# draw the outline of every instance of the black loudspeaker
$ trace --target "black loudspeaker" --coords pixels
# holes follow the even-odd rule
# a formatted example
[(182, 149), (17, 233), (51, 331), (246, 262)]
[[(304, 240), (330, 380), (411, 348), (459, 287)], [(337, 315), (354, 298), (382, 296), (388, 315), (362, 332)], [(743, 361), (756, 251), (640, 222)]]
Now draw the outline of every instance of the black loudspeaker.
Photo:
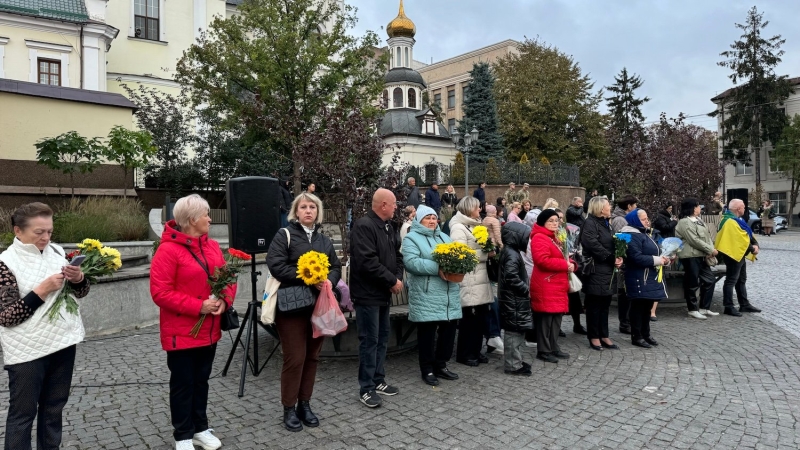
[(739, 199), (743, 201), (746, 208), (748, 208), (748, 204), (749, 190), (746, 188), (739, 189), (728, 189), (727, 192), (727, 200), (728, 204), (732, 199)]
[(280, 201), (281, 195), (278, 180), (274, 178), (262, 177), (241, 177), (228, 180), (227, 185), (227, 202), (229, 218), (228, 226), (229, 230), (229, 246), (250, 254), (266, 252), (274, 236), (281, 227), (280, 212)]

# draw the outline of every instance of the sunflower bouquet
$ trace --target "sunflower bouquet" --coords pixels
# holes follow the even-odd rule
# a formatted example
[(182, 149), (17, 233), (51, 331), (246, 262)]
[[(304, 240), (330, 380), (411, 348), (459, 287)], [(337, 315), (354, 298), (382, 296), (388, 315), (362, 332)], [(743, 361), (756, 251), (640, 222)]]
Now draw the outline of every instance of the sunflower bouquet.
[(297, 278), (302, 280), (306, 285), (313, 286), (327, 280), (329, 272), (330, 264), (328, 257), (323, 253), (315, 251), (308, 251), (299, 258), (297, 266)]
[[(211, 297), (226, 301), (227, 294), (224, 291), (231, 285), (236, 283), (238, 279), (238, 275), (244, 268), (245, 263), (251, 260), (252, 256), (242, 251), (230, 248), (225, 257), (225, 264), (216, 268), (212, 276), (208, 278), (208, 283), (211, 287)], [(190, 332), (191, 336), (196, 338), (199, 333), (207, 314), (203, 314)]]
[(489, 232), (487, 226), (480, 225), (473, 228), (472, 233), (476, 240), (478, 244), (484, 252), (489, 253), (496, 250), (493, 242), (489, 237)]
[[(86, 280), (90, 284), (96, 284), (99, 277), (114, 274), (122, 265), (120, 253), (114, 248), (105, 246), (97, 239), (85, 239), (77, 245), (78, 249), (66, 255), (66, 259), (70, 264), (74, 258), (80, 255), (86, 256), (80, 266)], [(48, 319), (52, 322), (61, 316), (61, 308), (65, 308), (66, 312), (74, 315), (78, 314), (78, 304), (74, 297), (75, 292), (70, 283), (66, 283), (54, 302), (46, 312)]]
[(460, 275), (460, 277), (448, 277), (448, 281), (455, 281), (459, 278), (463, 281), (463, 275), (474, 270), (479, 262), (477, 252), (464, 243), (457, 242), (438, 244), (434, 249), (432, 254), (433, 260), (439, 265), (439, 269), (446, 275)]

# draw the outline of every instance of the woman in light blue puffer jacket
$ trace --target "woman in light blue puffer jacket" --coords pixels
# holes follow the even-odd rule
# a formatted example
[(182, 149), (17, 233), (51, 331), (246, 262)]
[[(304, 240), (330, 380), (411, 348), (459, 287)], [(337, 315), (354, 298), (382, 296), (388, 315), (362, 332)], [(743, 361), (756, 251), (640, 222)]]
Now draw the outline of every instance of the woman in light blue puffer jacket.
[[(457, 320), (462, 317), (459, 284), (444, 280), (438, 265), (433, 259), (433, 251), (437, 244), (452, 242), (449, 236), (441, 232), (437, 224), (438, 216), (432, 208), (423, 205), (418, 208), (415, 219), (402, 244), (409, 296), (409, 319), (417, 324), (417, 331), (419, 350), (419, 361), (422, 379), (426, 383), (433, 386), (440, 384), (438, 379), (456, 380), (459, 376), (449, 370), (446, 365), (452, 355), (455, 338)], [(435, 339), (438, 331), (438, 343)]]

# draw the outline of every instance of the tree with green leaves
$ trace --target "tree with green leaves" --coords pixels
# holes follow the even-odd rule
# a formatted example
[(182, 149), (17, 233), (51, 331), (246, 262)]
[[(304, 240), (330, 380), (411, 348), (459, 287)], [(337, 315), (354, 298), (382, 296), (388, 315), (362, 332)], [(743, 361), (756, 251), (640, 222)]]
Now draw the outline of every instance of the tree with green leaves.
[(792, 226), (793, 222), (793, 211), (798, 199), (798, 194), (800, 190), (800, 115), (796, 114), (784, 129), (780, 138), (772, 151), (772, 155), (775, 161), (775, 167), (787, 178), (791, 180), (790, 195), (788, 207), (789, 225)]
[(485, 162), (490, 159), (503, 157), (505, 151), (501, 134), (498, 129), (497, 105), (494, 96), (495, 80), (488, 63), (475, 63), (469, 73), (471, 78), (466, 90), (466, 96), (463, 103), (463, 109), (464, 115), (458, 127), (458, 132), (463, 135), (470, 132), (473, 128), (479, 130), (479, 137), (477, 141), (472, 143), (472, 149), (470, 153), (470, 159), (479, 162)]
[(785, 52), (780, 47), (786, 42), (779, 34), (766, 39), (761, 33), (769, 24), (755, 6), (748, 11), (745, 24), (735, 24), (743, 33), (740, 38), (730, 45), (730, 49), (719, 54), (726, 59), (716, 64), (732, 71), (729, 77), (735, 86), (729, 95), (721, 99), (721, 106), (711, 116), (722, 115), (721, 138), (723, 142), (723, 160), (730, 163), (741, 162), (750, 165), (750, 155), (752, 151), (757, 192), (761, 190), (761, 169), (760, 152), (762, 144), (778, 141), (788, 120), (781, 104), (794, 92), (785, 75), (776, 75), (775, 70)]
[(371, 104), (382, 93), (387, 57), (374, 60), (374, 48), (380, 44), (375, 32), (368, 32), (360, 39), (349, 34), (356, 24), (355, 9), (351, 6), (325, 0), (249, 0), (239, 5), (239, 13), (228, 18), (216, 17), (194, 45), (185, 51), (177, 66), (176, 80), (183, 86), (184, 93), (193, 105), (221, 118), (219, 125), (225, 129), (243, 129), (242, 138), (247, 146), (258, 152), (261, 159), (280, 159), (292, 162), (295, 188), (299, 192), (301, 170), (304, 162), (295, 151), (304, 133), (309, 130), (320, 107), (338, 102), (347, 108), (359, 105), (369, 116)]
[(614, 94), (605, 98), (611, 117), (611, 126), (617, 128), (625, 136), (629, 136), (636, 130), (640, 129), (645, 118), (640, 109), (642, 105), (650, 100), (648, 97), (638, 98), (635, 95), (635, 91), (643, 85), (641, 78), (635, 74), (629, 75), (626, 68), (623, 68), (618, 76), (614, 76), (615, 82), (612, 86), (606, 86), (606, 90)]
[(103, 155), (107, 161), (119, 164), (124, 173), (123, 182), (123, 195), (127, 197), (127, 175), (129, 171), (137, 169), (144, 168), (155, 155), (157, 151), (156, 147), (152, 143), (152, 138), (148, 131), (135, 131), (129, 130), (121, 126), (116, 126), (109, 132), (107, 143), (103, 148)]
[(519, 161), (523, 153), (536, 160), (562, 161), (568, 164), (582, 163), (600, 158), (606, 153), (607, 146), (603, 135), (607, 120), (598, 110), (602, 97), (602, 92), (593, 92), (594, 85), (588, 76), (583, 74), (578, 63), (555, 47), (536, 40), (527, 39), (520, 45), (518, 54), (509, 54), (499, 59), (493, 68), (496, 77), (495, 92), (500, 128), (506, 148), (507, 159)]
[(56, 170), (68, 175), (70, 179), (71, 197), (75, 196), (74, 173), (91, 173), (100, 163), (100, 159), (103, 154), (103, 144), (96, 138), (87, 139), (75, 131), (71, 131), (55, 137), (42, 139), (35, 144), (37, 151), (36, 155), (38, 164), (44, 165), (51, 169)]
[[(432, 102), (430, 98), (430, 93), (427, 91), (423, 91), (422, 96), (422, 111), (430, 108), (437, 122), (442, 122), (444, 117), (442, 108), (440, 103)], [(384, 107), (388, 107), (385, 104)]]

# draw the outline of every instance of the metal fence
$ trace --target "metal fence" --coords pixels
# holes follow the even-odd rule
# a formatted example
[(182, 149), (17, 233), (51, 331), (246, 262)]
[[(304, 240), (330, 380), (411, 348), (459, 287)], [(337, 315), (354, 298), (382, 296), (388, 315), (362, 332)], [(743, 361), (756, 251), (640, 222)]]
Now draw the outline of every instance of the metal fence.
[[(580, 186), (580, 172), (578, 167), (557, 162), (548, 165), (531, 162), (525, 164), (504, 160), (485, 162), (469, 162), (469, 184), (476, 184), (484, 181), (488, 184), (526, 183), (533, 185)], [(451, 184), (455, 185), (464, 184), (465, 180), (465, 165), (445, 164), (432, 161), (427, 164), (419, 166), (410, 166), (407, 177), (414, 177), (422, 185), (430, 185), (434, 180), (441, 184)]]

